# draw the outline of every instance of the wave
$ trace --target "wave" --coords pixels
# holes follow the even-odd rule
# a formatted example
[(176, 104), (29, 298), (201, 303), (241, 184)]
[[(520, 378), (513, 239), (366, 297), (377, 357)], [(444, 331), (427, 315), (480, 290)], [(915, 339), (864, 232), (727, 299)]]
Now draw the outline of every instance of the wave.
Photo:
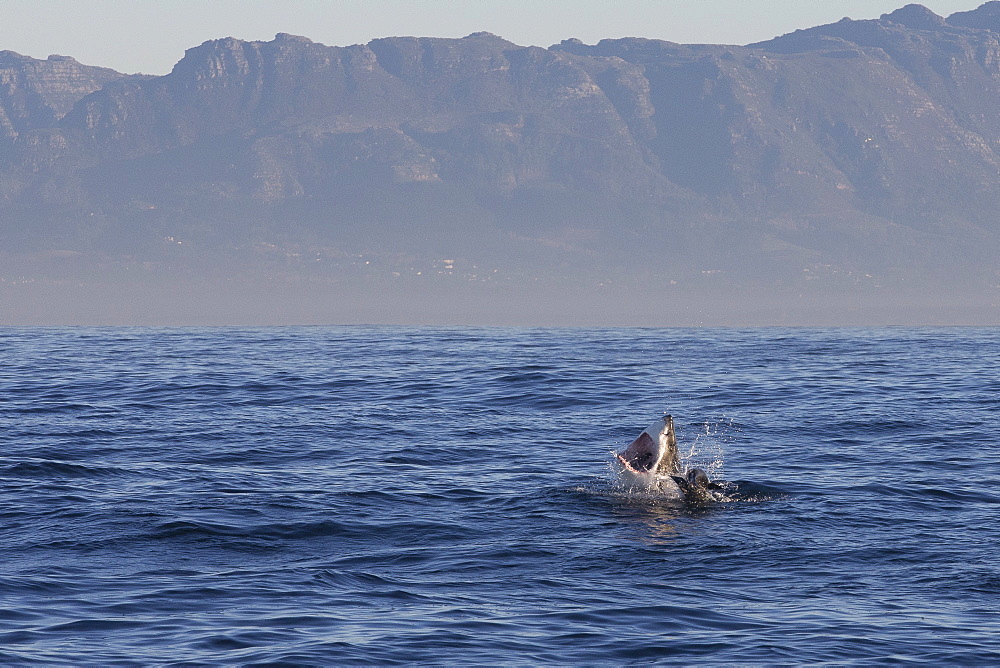
[(61, 461), (43, 460), (23, 461), (6, 465), (0, 464), (0, 477), (23, 478), (42, 480), (49, 480), (69, 478), (92, 478), (129, 477), (135, 474), (130, 470), (112, 466), (100, 466), (79, 464)]

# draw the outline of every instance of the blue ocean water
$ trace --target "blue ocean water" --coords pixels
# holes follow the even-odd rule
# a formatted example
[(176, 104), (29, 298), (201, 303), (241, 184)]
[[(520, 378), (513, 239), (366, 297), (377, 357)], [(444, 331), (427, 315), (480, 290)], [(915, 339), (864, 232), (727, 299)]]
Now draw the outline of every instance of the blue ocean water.
[[(749, 330), (527, 329), (345, 327), (250, 329), (1, 329), (0, 342), (0, 663), (286, 663), (295, 664), (486, 663), (1000, 663), (1000, 329)], [(675, 417), (683, 459), (730, 483), (731, 500), (697, 508), (616, 487), (610, 454), (667, 411)]]

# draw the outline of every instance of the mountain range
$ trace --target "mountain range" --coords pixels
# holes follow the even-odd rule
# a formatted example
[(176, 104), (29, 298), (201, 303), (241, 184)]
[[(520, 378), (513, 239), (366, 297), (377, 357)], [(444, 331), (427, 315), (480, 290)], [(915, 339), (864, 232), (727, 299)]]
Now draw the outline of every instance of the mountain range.
[(373, 322), (535, 324), (839, 324), (1000, 322), (1000, 1), (944, 18), (915, 3), (873, 20), (843, 20), (744, 46), (682, 44), (639, 38), (609, 39), (590, 46), (572, 38), (547, 48), (518, 46), (486, 31), (459, 39), (390, 37), (344, 48), (283, 34), (268, 42), (217, 39), (193, 48), (164, 76), (128, 75), (54, 55), (44, 61), (0, 51), (0, 323), (190, 323)]

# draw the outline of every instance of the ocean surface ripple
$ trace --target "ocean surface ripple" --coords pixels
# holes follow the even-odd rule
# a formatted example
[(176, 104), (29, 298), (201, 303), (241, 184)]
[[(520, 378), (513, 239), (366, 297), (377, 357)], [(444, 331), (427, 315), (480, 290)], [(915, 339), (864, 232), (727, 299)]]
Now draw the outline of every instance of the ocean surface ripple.
[[(0, 664), (80, 664), (190, 663), (383, 664), (872, 663), (999, 664), (1000, 653), (1000, 329), (523, 329), (342, 327), (250, 329), (0, 328), (0, 551)], [(732, 500), (696, 509), (616, 487), (611, 454), (665, 412), (674, 415), (684, 460), (729, 483)]]

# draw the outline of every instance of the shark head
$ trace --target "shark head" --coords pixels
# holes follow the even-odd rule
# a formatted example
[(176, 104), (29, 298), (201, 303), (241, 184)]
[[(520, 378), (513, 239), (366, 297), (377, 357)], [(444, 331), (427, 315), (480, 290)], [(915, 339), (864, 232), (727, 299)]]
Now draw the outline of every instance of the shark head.
[(680, 474), (680, 466), (672, 417), (667, 415), (646, 429), (623, 451), (616, 455), (619, 464), (622, 481), (631, 487), (653, 488), (659, 486), (661, 481)]

